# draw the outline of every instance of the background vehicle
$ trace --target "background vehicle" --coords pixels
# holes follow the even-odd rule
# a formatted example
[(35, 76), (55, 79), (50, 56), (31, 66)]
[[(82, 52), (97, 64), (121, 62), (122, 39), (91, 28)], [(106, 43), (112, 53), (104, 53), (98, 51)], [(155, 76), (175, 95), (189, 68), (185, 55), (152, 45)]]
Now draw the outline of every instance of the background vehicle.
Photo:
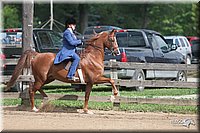
[(6, 65), (4, 63), (4, 59), (5, 61), (6, 57), (3, 53), (0, 47), (0, 74), (1, 76), (4, 68), (5, 70)]
[(190, 43), (192, 51), (192, 56), (193, 54), (192, 59), (192, 63), (200, 63), (199, 55), (200, 51), (199, 47), (200, 49), (200, 38), (199, 37), (191, 36), (187, 36), (187, 38)]
[[(105, 52), (105, 61), (109, 61), (111, 59), (116, 59), (117, 61), (126, 62), (133, 62), (154, 63), (168, 63), (181, 64), (185, 63), (185, 59), (183, 55), (175, 50), (177, 48), (175, 44), (169, 45), (166, 42), (164, 38), (161, 34), (157, 32), (152, 30), (140, 29), (126, 29), (124, 30), (119, 30), (116, 36), (121, 54), (122, 55), (113, 57), (107, 49)], [(167, 71), (149, 70), (145, 70), (141, 68), (142, 69), (134, 70), (130, 70), (122, 69), (118, 70), (118, 78), (121, 79), (134, 79), (138, 80), (153, 79), (169, 79), (173, 80), (175, 79), (181, 81), (185, 81), (187, 80), (187, 76), (185, 71)], [(110, 71), (105, 69), (105, 76), (109, 77), (110, 75)], [(142, 91), (145, 87), (136, 87), (136, 90)]]
[(84, 39), (85, 40), (86, 40), (92, 37), (94, 33), (94, 31), (97, 33), (99, 33), (103, 31), (106, 31), (114, 29), (118, 30), (122, 28), (114, 26), (89, 26), (91, 27), (87, 27), (84, 31), (83, 33)]
[[(58, 33), (48, 29), (33, 29), (33, 38), (34, 46), (33, 46), (36, 51), (39, 52), (43, 53), (44, 52), (48, 52), (57, 53), (61, 47), (62, 45), (62, 36)], [(6, 29), (0, 32), (0, 45), (2, 49), (3, 53), (7, 60), (8, 59), (16, 59), (20, 57), (22, 53), (22, 29), (18, 29)], [(12, 75), (16, 65), (8, 65), (5, 67), (3, 67), (3, 71), (2, 74), (3, 76), (7, 76)], [(21, 82), (17, 82), (13, 88), (12, 87), (11, 91), (18, 91), (20, 85), (21, 87)]]
[[(58, 33), (48, 29), (33, 29), (33, 33), (34, 49), (38, 52), (50, 52), (57, 53), (61, 47), (62, 45), (62, 36)], [(7, 59), (11, 59), (18, 58), (21, 56), (22, 52), (22, 29), (7, 29), (5, 30), (4, 30), (0, 33), (1, 35), (0, 41), (2, 50), (5, 55)], [(8, 65), (5, 69), (4, 67), (3, 75), (11, 75), (15, 67), (15, 65)]]
[(191, 46), (189, 42), (185, 36), (164, 36), (167, 42), (167, 43), (171, 44), (173, 43), (177, 45), (178, 47), (176, 50), (185, 56), (186, 62), (187, 64), (191, 64), (192, 56)]

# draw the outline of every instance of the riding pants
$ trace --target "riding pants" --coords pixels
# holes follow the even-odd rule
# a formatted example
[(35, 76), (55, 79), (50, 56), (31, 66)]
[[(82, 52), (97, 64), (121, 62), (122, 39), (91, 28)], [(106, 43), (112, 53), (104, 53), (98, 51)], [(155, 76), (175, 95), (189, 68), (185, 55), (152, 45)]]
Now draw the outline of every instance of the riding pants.
[(77, 68), (79, 64), (80, 58), (75, 52), (71, 58), (72, 59), (72, 63), (69, 69), (68, 75), (67, 76), (68, 78), (72, 78), (75, 74)]

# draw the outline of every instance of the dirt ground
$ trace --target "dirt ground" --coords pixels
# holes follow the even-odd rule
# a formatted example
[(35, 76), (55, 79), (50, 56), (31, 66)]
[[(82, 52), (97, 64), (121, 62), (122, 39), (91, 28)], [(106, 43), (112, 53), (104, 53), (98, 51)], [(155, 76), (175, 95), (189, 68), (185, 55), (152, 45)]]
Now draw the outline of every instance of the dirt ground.
[[(199, 120), (198, 115), (192, 114), (185, 114), (163, 113), (154, 113), (134, 112), (112, 111), (107, 111), (91, 110), (95, 113), (91, 115), (80, 113), (80, 110), (74, 109), (69, 109), (64, 111), (62, 110), (54, 110), (48, 111), (42, 110), (36, 113), (28, 110), (23, 110), (18, 107), (3, 107), (2, 114), (3, 122), (3, 130), (6, 131), (36, 131), (36, 130), (41, 131), (101, 131), (168, 131), (166, 132), (173, 131), (182, 131), (195, 132), (199, 131), (198, 124)], [(187, 127), (186, 119), (192, 120), (192, 123)]]

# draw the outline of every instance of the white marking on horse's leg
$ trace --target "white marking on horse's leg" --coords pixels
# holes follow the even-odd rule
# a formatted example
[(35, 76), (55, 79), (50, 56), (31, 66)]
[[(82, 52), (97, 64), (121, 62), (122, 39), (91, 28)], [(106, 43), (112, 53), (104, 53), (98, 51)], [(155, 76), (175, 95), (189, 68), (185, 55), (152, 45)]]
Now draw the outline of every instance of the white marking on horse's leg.
[(77, 70), (78, 72), (81, 83), (85, 83), (84, 79), (83, 78), (82, 70), (80, 69)]
[(37, 112), (40, 110), (38, 109), (34, 106), (32, 110), (32, 111)]
[(92, 111), (88, 110), (87, 111), (83, 111), (82, 115), (83, 114), (87, 114), (92, 115), (94, 114)]
[(110, 100), (112, 103), (114, 102), (115, 98), (115, 96), (111, 95)]

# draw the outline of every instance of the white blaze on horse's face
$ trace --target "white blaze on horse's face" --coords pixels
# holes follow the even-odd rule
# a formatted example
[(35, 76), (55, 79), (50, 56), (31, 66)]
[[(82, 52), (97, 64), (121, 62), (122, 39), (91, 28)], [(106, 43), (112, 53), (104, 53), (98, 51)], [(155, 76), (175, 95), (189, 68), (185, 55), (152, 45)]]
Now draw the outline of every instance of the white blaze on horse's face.
[(116, 37), (115, 35), (114, 39), (116, 43), (117, 47), (117, 55), (120, 55), (121, 53), (119, 49)]

